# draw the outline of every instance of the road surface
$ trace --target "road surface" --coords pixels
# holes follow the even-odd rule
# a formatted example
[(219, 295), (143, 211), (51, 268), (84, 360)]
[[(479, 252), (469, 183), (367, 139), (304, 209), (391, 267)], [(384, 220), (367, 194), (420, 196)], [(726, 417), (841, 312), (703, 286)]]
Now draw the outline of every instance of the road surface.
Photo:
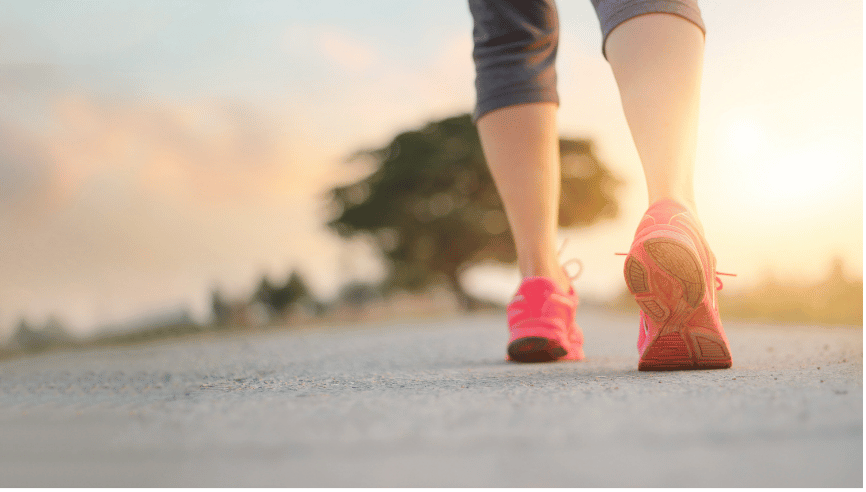
[(638, 373), (635, 320), (630, 316), (582, 307), (577, 316), (586, 336), (586, 361), (523, 365), (504, 362), (506, 335), (503, 314), (361, 324), (341, 328), (320, 326), (294, 330), (208, 335), (130, 347), (55, 352), (0, 362), (0, 486), (380, 486), (741, 487), (863, 487), (863, 327), (805, 327), (726, 323), (735, 363), (732, 369), (694, 372)]

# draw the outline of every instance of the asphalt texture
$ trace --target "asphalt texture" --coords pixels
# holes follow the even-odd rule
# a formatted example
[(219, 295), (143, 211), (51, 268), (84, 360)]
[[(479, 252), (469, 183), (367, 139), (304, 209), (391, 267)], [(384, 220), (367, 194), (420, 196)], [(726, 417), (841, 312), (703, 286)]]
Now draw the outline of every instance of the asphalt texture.
[(725, 370), (652, 373), (637, 372), (637, 321), (631, 316), (582, 307), (577, 316), (586, 336), (586, 361), (534, 364), (507, 363), (504, 359), (507, 336), (503, 314), (380, 323), (202, 336), (130, 347), (54, 352), (0, 362), (0, 486), (292, 486), (379, 486), (742, 487), (863, 487), (863, 327), (814, 327), (726, 323), (735, 366)]

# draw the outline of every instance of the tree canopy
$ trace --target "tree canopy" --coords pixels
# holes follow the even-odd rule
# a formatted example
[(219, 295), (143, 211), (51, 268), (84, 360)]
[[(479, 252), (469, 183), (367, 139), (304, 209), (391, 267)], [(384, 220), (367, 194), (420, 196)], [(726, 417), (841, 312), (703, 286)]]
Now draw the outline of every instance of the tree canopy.
[(258, 287), (253, 295), (253, 301), (258, 301), (268, 308), (271, 316), (279, 315), (283, 313), (292, 305), (303, 298), (310, 298), (310, 292), (305, 282), (297, 271), (293, 271), (284, 285), (275, 285), (264, 275)]
[[(470, 308), (475, 304), (460, 285), (459, 276), (465, 268), (486, 260), (510, 263), (516, 261), (516, 253), (502, 204), (485, 161), (477, 131), (468, 113), (431, 123), (418, 130), (400, 133), (384, 148), (362, 151), (355, 155), (372, 159), (377, 165), (372, 173), (359, 181), (330, 190), (328, 196), (338, 213), (327, 225), (342, 237), (348, 238), (360, 234), (370, 234), (374, 239), (390, 268), (383, 286), (385, 290), (398, 289), (418, 291), (438, 282), (448, 283), (465, 307)], [(613, 193), (619, 182), (598, 159), (589, 140), (560, 139), (562, 166), (562, 188), (559, 219), (559, 227), (576, 227), (589, 225), (603, 218), (614, 218), (619, 210)]]

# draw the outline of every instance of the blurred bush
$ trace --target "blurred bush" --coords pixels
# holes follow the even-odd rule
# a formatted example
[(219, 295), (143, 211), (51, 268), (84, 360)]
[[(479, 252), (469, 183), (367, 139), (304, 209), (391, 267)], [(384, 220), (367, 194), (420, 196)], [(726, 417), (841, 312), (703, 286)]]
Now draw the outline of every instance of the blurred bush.
[[(826, 324), (863, 325), (863, 284), (862, 277), (852, 279), (845, 275), (844, 263), (839, 257), (832, 261), (830, 269), (822, 280), (811, 284), (780, 280), (772, 276), (767, 276), (756, 287), (745, 290), (737, 290), (727, 287), (718, 293), (719, 310), (723, 321), (735, 319), (749, 319), (775, 322), (805, 324)], [(637, 313), (638, 307), (628, 290), (624, 288), (620, 295), (608, 304), (609, 307)]]
[(723, 317), (757, 319), (786, 322), (840, 324), (863, 325), (863, 278), (848, 279), (844, 273), (844, 262), (839, 258), (835, 258), (824, 280), (813, 284), (800, 284), (788, 281), (781, 281), (772, 277), (765, 278), (755, 289), (742, 293), (728, 294), (721, 290), (719, 298), (720, 312)]

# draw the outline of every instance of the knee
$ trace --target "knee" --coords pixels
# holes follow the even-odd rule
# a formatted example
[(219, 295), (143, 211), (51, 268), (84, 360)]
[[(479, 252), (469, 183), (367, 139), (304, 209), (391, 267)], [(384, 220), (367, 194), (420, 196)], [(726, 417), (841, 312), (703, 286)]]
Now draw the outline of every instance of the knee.
[(469, 0), (475, 24), (473, 32), (474, 42), (473, 56), (476, 67), (476, 79), (477, 103), (475, 119), (487, 112), (500, 107), (531, 102), (557, 102), (555, 64), (559, 35), (559, 24), (556, 10), (553, 0), (543, 0), (516, 2)]

